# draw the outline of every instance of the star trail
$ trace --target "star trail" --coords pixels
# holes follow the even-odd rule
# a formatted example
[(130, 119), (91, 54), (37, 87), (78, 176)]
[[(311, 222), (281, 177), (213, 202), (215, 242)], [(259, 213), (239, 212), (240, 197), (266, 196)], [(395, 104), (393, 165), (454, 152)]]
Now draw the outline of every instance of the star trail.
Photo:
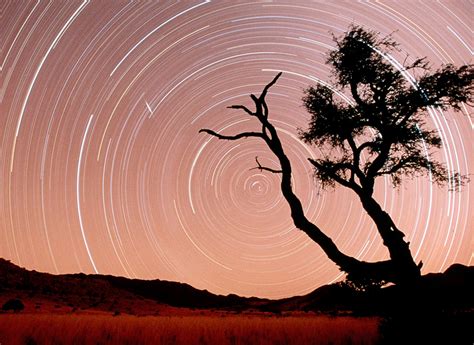
[[(227, 135), (259, 129), (257, 123), (243, 112), (225, 107), (234, 104), (252, 105), (249, 93), (257, 94), (280, 70), (284, 73), (267, 97), (272, 122), (277, 128), (294, 169), (294, 187), (309, 217), (333, 239), (343, 251), (367, 262), (388, 258), (374, 225), (349, 190), (323, 191), (313, 177), (307, 159), (321, 153), (298, 139), (298, 128), (305, 128), (309, 117), (302, 105), (303, 89), (318, 82), (333, 88), (325, 54), (335, 46), (331, 35), (341, 36), (352, 23), (393, 36), (401, 48), (386, 58), (397, 67), (406, 60), (426, 56), (435, 69), (446, 63), (460, 64), (472, 63), (473, 47), (472, 4), (468, 1), (374, 2), (310, 1), (186, 1), (182, 2), (70, 1), (17, 1), (0, 3), (0, 248), (0, 256), (30, 269), (58, 273), (82, 272), (119, 275), (133, 278), (181, 281), (216, 293), (277, 298), (308, 293), (319, 286), (344, 278), (316, 244), (295, 228), (279, 187), (279, 176), (255, 169), (257, 155), (264, 166), (279, 167), (270, 151), (256, 138), (227, 142), (197, 132), (204, 127)], [(399, 189), (393, 189), (388, 179), (377, 184), (375, 197), (406, 235), (416, 262), (423, 261), (423, 273), (442, 271), (455, 262), (472, 265), (474, 256), (473, 191), (472, 182), (455, 193), (431, 184), (428, 177), (405, 182)], [(438, 131), (444, 143), (437, 156), (452, 170), (472, 175), (474, 160), (472, 109), (464, 104), (461, 112), (430, 110), (430, 126)]]

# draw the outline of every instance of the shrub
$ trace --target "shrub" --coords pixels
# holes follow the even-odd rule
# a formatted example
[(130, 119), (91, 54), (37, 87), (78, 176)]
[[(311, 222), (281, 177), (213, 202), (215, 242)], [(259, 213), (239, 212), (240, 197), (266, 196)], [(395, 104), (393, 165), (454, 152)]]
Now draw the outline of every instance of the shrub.
[(3, 304), (2, 309), (2, 310), (6, 311), (13, 310), (14, 312), (18, 312), (24, 309), (24, 305), (20, 299), (11, 299), (9, 300)]

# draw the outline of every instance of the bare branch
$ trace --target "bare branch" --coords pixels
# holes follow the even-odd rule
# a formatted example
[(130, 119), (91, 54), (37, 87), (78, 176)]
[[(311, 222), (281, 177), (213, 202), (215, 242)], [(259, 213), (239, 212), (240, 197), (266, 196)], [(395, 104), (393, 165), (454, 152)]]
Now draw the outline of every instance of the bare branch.
[(263, 90), (259, 98), (261, 100), (263, 100), (265, 97), (267, 93), (269, 88), (274, 85), (282, 74), (282, 72), (279, 72), (270, 83), (267, 84)]
[(261, 171), (268, 171), (272, 173), (279, 174), (283, 173), (283, 171), (282, 170), (278, 170), (263, 166), (261, 164), (258, 159), (258, 156), (256, 156), (255, 159), (257, 163), (258, 166), (251, 169), (249, 170), (253, 170), (257, 169)]
[(254, 102), (255, 104), (256, 109), (254, 115), (255, 116), (262, 122), (263, 113), (262, 108), (262, 101), (253, 94), (250, 94), (250, 96)]
[(268, 117), (269, 112), (268, 107), (266, 103), (265, 100), (262, 100), (263, 114), (263, 116), (266, 120)]
[(242, 105), (230, 105), (232, 106), (228, 106), (227, 108), (232, 109), (241, 109), (245, 111), (245, 112), (251, 116), (256, 116), (256, 113), (255, 113), (251, 111), (246, 107)]
[(212, 130), (208, 129), (203, 129), (199, 130), (199, 133), (203, 133), (203, 132), (216, 137), (219, 139), (226, 140), (237, 140), (243, 138), (252, 137), (263, 138), (263, 134), (262, 133), (254, 132), (243, 132), (236, 135), (231, 136), (225, 135), (220, 134)]

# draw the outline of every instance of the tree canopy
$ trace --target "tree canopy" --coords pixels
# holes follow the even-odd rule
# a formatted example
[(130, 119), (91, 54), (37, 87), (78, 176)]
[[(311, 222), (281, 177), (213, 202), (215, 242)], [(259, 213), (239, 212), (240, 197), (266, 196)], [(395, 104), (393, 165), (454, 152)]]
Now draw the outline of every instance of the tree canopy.
[[(386, 175), (390, 176), (394, 186), (400, 185), (404, 177), (427, 175), (438, 184), (447, 184), (454, 189), (465, 183), (466, 177), (449, 170), (432, 156), (433, 150), (440, 148), (442, 143), (438, 132), (426, 125), (430, 109), (436, 107), (445, 110), (450, 107), (459, 110), (462, 103), (472, 104), (473, 82), (473, 66), (465, 65), (458, 68), (448, 64), (432, 74), (426, 59), (421, 58), (409, 63), (400, 64), (391, 57), (391, 51), (398, 48), (390, 36), (382, 39), (377, 38), (377, 34), (359, 27), (352, 27), (342, 39), (335, 39), (337, 48), (329, 53), (327, 63), (331, 66), (337, 87), (336, 92), (323, 85), (312, 86), (305, 90), (303, 102), (311, 117), (308, 129), (299, 131), (301, 139), (331, 152), (325, 156), (311, 162), (315, 168), (315, 174), (324, 186), (342, 185), (358, 191), (362, 190), (372, 194), (375, 178)], [(348, 95), (350, 99), (342, 99), (337, 93)]]

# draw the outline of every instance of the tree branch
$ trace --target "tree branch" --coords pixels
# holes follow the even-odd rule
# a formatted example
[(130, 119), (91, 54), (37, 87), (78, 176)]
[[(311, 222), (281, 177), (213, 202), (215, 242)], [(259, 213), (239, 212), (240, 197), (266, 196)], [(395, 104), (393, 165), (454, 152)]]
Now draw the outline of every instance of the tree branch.
[(265, 101), (266, 100), (262, 100), (261, 102), (263, 110), (263, 117), (267, 119), (268, 118), (268, 114), (269, 112), (268, 107)]
[(385, 170), (379, 170), (376, 174), (376, 176), (386, 175), (390, 175), (395, 173), (399, 170), (406, 167), (408, 165), (414, 163), (413, 168), (419, 168), (420, 166), (420, 161), (426, 161), (429, 165), (429, 161), (425, 158), (420, 156), (409, 156), (405, 158), (401, 158), (397, 163), (392, 165), (389, 169)]
[(363, 109), (368, 105), (363, 101), (358, 93), (357, 88), (357, 84), (355, 81), (351, 80), (350, 85), (351, 95), (358, 105), (360, 107)]
[(357, 150), (359, 155), (361, 154), (364, 149), (372, 147), (373, 149), (376, 145), (376, 143), (372, 141), (368, 141), (363, 143), (357, 148)]
[(198, 131), (200, 132), (198, 133), (203, 133), (203, 132), (216, 137), (219, 139), (226, 140), (237, 140), (242, 138), (253, 137), (262, 138), (264, 137), (262, 133), (254, 132), (243, 132), (233, 136), (225, 135), (220, 134), (212, 130), (208, 129), (202, 129)]
[(330, 176), (331, 180), (332, 179), (341, 185), (354, 190), (361, 189), (355, 182), (348, 181), (336, 174), (336, 171), (343, 169), (348, 169), (352, 172), (352, 165), (343, 163), (334, 163), (330, 169), (319, 163), (318, 161), (308, 157), (308, 161), (315, 167), (319, 170)]
[(389, 139), (385, 138), (384, 137), (384, 141), (382, 142), (380, 151), (377, 156), (368, 167), (366, 170), (366, 177), (369, 179), (373, 179), (379, 171), (385, 164), (389, 156), (390, 151), (392, 143)]
[(349, 136), (347, 139), (348, 142), (353, 154), (353, 165), (352, 163), (353, 168), (351, 170), (351, 179), (355, 184), (354, 179), (354, 175), (356, 175), (359, 179), (361, 182), (365, 177), (365, 176), (361, 170), (360, 167), (360, 154), (361, 152), (357, 147), (353, 137)]
[(266, 167), (261, 165), (261, 164), (258, 159), (258, 156), (256, 156), (255, 159), (258, 166), (250, 169), (250, 170), (254, 170), (257, 169), (261, 171), (268, 171), (272, 173), (279, 174), (283, 173), (283, 171), (282, 170), (278, 170)]
[(270, 87), (274, 85), (282, 74), (282, 72), (279, 72), (270, 83), (267, 84), (264, 88), (259, 98), (261, 100), (263, 100), (265, 97)]
[(242, 105), (230, 105), (232, 106), (228, 106), (227, 108), (232, 109), (241, 109), (245, 111), (245, 112), (251, 116), (256, 116), (256, 113), (255, 113), (251, 111), (246, 107)]

